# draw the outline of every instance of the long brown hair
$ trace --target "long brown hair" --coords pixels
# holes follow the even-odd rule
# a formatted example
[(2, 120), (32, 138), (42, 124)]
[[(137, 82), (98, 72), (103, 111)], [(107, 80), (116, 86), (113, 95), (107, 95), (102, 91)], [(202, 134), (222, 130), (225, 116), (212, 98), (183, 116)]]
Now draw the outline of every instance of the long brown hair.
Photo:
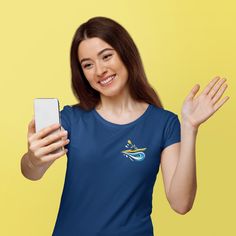
[(71, 47), (70, 58), (72, 77), (72, 89), (74, 96), (78, 99), (80, 103), (74, 105), (80, 107), (86, 110), (90, 110), (96, 107), (100, 100), (100, 94), (98, 91), (91, 87), (84, 74), (78, 59), (78, 48), (80, 43), (87, 38), (97, 37), (109, 44), (116, 50), (127, 69), (128, 73), (128, 84), (131, 97), (137, 101), (143, 101), (154, 105), (162, 109), (163, 107), (159, 97), (156, 92), (149, 83), (146, 76), (139, 52), (133, 40), (125, 28), (115, 21), (109, 18), (100, 16), (91, 18), (86, 22), (80, 25), (74, 35)]

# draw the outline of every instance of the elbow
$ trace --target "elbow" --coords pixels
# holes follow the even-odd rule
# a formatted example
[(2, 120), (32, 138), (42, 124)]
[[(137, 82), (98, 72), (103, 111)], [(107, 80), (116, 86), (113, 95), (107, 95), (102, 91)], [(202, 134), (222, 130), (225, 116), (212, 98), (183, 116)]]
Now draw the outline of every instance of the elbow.
[(172, 209), (177, 213), (183, 215), (184, 215), (190, 211), (192, 209), (194, 202), (196, 194), (196, 190), (195, 188), (194, 194), (190, 195), (189, 197), (185, 198), (180, 201), (176, 201), (176, 198), (175, 201), (169, 201)]
[(181, 203), (175, 204), (171, 204), (171, 208), (177, 213), (183, 215), (184, 215), (190, 211), (192, 209), (193, 205), (193, 201), (185, 201), (187, 202), (183, 202), (180, 204)]
[(192, 208), (192, 206), (190, 206), (186, 207), (176, 208), (172, 207), (172, 208), (175, 212), (181, 215), (184, 215), (189, 212)]

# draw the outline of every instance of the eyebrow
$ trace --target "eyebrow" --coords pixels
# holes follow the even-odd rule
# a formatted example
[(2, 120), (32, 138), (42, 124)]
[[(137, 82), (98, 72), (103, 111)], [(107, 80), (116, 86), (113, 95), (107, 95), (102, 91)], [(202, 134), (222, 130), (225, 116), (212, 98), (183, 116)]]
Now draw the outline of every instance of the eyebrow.
[[(101, 55), (104, 51), (109, 50), (115, 50), (111, 48), (106, 48), (104, 49), (99, 52), (98, 52), (97, 56)], [(82, 59), (81, 59), (80, 63), (82, 64), (83, 61), (90, 60), (90, 58), (84, 58)]]

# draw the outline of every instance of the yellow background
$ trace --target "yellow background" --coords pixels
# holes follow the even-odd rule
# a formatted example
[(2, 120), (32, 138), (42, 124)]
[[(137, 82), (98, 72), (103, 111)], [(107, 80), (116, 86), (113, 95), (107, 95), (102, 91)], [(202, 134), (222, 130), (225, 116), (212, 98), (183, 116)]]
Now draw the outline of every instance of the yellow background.
[(209, 236), (236, 235), (235, 222), (236, 207), (235, 202), (236, 196), (235, 183), (236, 175), (235, 142), (236, 138), (235, 105), (236, 66), (235, 62), (236, 48), (236, 2), (227, 0), (221, 1), (206, 0), (191, 1), (187, 0), (155, 1), (120, 0), (115, 2), (102, 0), (78, 1), (37, 1), (24, 0), (0, 2), (0, 21), (1, 37), (0, 41), (1, 123), (0, 204), (0, 235), (9, 236), (41, 236), (51, 235), (57, 215), (65, 175), (66, 161), (65, 156), (55, 162), (40, 181), (31, 181), (24, 178), (20, 170), (20, 159), (27, 149), (27, 126), (33, 115), (33, 98), (38, 97), (57, 97), (60, 101), (61, 108), (66, 104), (76, 103), (70, 88), (70, 76), (69, 53), (72, 37), (78, 26), (93, 16), (105, 16), (110, 17), (122, 24), (131, 34), (140, 52), (149, 81), (158, 92), (166, 108), (178, 114), (180, 119), (182, 102), (194, 84), (200, 83), (200, 92), (214, 76), (218, 75), (227, 78), (228, 88), (223, 97), (230, 96), (229, 100), (208, 120), (199, 129), (197, 140), (197, 166), (198, 190), (194, 206), (190, 212), (185, 215), (179, 215), (171, 209), (165, 197), (161, 173), (159, 172), (153, 195), (153, 222), (156, 236), (194, 236), (205, 235)]

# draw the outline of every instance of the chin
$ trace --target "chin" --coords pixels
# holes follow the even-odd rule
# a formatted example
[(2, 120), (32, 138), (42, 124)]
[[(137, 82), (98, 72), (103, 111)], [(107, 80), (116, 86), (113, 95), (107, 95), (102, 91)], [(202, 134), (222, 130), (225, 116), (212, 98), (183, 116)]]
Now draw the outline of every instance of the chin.
[(119, 95), (120, 93), (120, 91), (109, 91), (103, 92), (105, 91), (99, 91), (101, 95), (108, 97), (114, 97)]

